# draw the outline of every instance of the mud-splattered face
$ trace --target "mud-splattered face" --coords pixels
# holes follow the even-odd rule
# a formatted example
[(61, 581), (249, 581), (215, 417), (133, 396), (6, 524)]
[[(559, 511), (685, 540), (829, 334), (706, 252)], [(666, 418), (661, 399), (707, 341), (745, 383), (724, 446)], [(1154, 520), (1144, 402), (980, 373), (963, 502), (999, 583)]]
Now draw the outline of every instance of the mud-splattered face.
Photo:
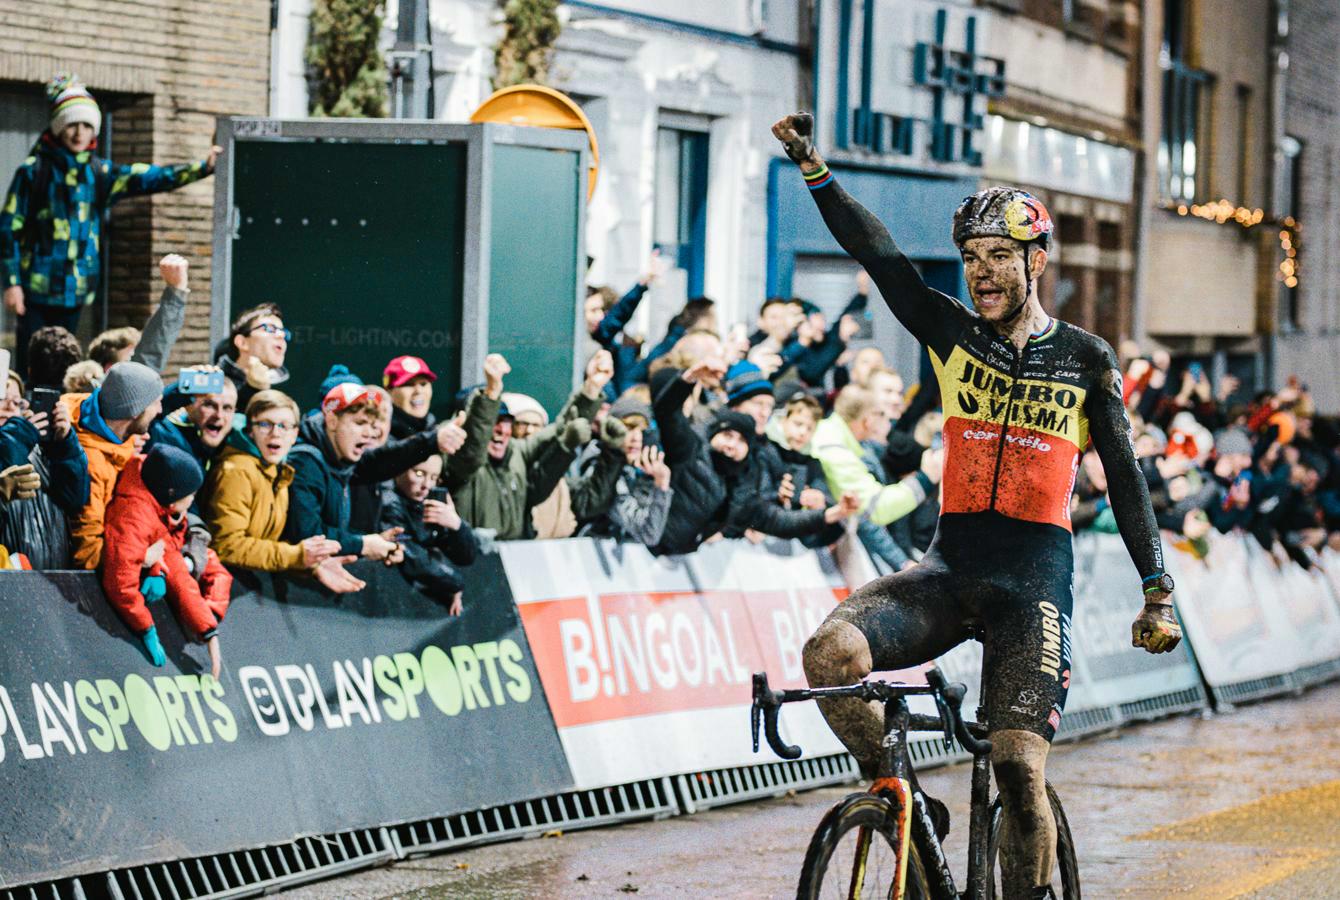
[[(1027, 284), (1025, 266), (1030, 257), (1023, 244), (1012, 239), (999, 237), (981, 237), (967, 240), (961, 251), (965, 269), (965, 278), (976, 310), (985, 319), (995, 322), (1012, 321), (1026, 301)], [(1031, 252), (1034, 282), (1045, 267), (1046, 251)]]

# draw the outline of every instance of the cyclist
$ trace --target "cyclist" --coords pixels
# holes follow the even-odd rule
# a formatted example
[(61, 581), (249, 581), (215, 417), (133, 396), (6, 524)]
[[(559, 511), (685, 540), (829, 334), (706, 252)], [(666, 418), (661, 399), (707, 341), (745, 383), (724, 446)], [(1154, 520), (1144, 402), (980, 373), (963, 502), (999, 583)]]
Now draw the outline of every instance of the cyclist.
[[(866, 584), (838, 606), (805, 645), (804, 666), (812, 687), (853, 684), (873, 671), (902, 669), (941, 655), (976, 632), (984, 644), (986, 707), (994, 747), (992, 758), (1005, 812), (1000, 854), (1005, 900), (1049, 897), (1057, 834), (1044, 787), (1044, 765), (1069, 690), (1073, 565), (1070, 500), (1080, 455), (1091, 437), (1107, 472), (1110, 500), (1125, 544), (1144, 582), (1143, 608), (1133, 626), (1133, 644), (1152, 653), (1171, 651), (1182, 637), (1171, 604), (1172, 580), (1163, 570), (1160, 538), (1144, 478), (1136, 462), (1115, 354), (1103, 340), (1048, 316), (1038, 300), (1037, 284), (1047, 265), (1052, 222), (1042, 203), (1022, 190), (994, 186), (965, 199), (954, 215), (953, 228), (974, 310), (926, 286), (879, 220), (843, 190), (812, 144), (812, 116), (800, 112), (777, 121), (772, 132), (799, 167), (827, 226), (844, 249), (866, 269), (898, 320), (929, 350), (944, 406), (944, 462), (942, 511), (934, 541), (919, 566)], [(828, 723), (868, 773), (875, 767), (882, 730), (881, 714), (857, 699), (820, 701)]]

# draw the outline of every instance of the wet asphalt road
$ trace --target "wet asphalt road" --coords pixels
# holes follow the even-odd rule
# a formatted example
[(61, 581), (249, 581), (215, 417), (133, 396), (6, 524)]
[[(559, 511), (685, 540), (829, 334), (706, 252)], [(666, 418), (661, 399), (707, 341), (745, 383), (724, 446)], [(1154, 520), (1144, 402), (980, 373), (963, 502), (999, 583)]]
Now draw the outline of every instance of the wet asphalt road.
[[(1340, 898), (1340, 684), (1330, 684), (1303, 695), (1244, 706), (1227, 715), (1179, 717), (1053, 748), (1048, 771), (1064, 802), (1077, 843), (1084, 894), (1090, 898), (1192, 898), (1196, 900)], [(826, 808), (855, 788), (843, 786), (685, 816), (486, 847), (402, 863), (298, 889), (286, 895), (297, 900), (402, 897), (418, 898), (793, 897), (796, 877), (811, 831)], [(925, 790), (947, 802), (954, 820), (948, 848), (959, 882), (966, 854), (968, 766), (960, 765), (928, 771), (920, 777)]]

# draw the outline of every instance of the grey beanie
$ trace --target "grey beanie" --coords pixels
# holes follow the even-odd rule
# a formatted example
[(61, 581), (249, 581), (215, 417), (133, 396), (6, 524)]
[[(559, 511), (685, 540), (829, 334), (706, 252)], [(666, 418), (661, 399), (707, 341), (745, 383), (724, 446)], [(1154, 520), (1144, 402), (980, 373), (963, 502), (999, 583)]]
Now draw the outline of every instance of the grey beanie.
[(115, 365), (109, 370), (101, 386), (99, 396), (99, 410), (104, 420), (117, 420), (134, 419), (156, 399), (161, 399), (163, 392), (163, 384), (161, 378), (152, 368), (137, 362), (123, 362)]

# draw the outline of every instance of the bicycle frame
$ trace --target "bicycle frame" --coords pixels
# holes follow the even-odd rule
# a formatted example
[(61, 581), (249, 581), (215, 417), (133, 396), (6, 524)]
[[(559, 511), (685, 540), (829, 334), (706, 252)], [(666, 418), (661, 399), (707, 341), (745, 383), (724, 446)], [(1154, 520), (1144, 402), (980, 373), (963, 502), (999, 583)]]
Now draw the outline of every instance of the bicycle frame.
[[(977, 708), (979, 723), (965, 723), (958, 712), (965, 690), (961, 684), (947, 685), (937, 669), (928, 673), (928, 686), (864, 682), (846, 687), (771, 692), (764, 672), (754, 675), (753, 734), (757, 751), (759, 718), (763, 717), (769, 744), (782, 758), (797, 758), (801, 748), (784, 744), (777, 731), (777, 711), (782, 703), (816, 699), (851, 698), (884, 703), (884, 735), (877, 774), (868, 792), (893, 795), (897, 811), (896, 827), (901, 847), (916, 841), (934, 900), (986, 900), (987, 893), (991, 773), (989, 761), (990, 742), (977, 739), (975, 733), (986, 735), (985, 708)], [(967, 890), (960, 896), (932, 818), (926, 796), (917, 785), (907, 746), (907, 731), (943, 731), (948, 744), (951, 733), (957, 736), (961, 745), (973, 752)], [(940, 711), (938, 718), (911, 714), (905, 698), (911, 695), (933, 695)], [(865, 852), (858, 852), (853, 866), (849, 896), (859, 896), (863, 884)], [(906, 888), (907, 852), (900, 853), (892, 900), (903, 900)], [(858, 836), (858, 848), (866, 851), (873, 836), (863, 827)]]

